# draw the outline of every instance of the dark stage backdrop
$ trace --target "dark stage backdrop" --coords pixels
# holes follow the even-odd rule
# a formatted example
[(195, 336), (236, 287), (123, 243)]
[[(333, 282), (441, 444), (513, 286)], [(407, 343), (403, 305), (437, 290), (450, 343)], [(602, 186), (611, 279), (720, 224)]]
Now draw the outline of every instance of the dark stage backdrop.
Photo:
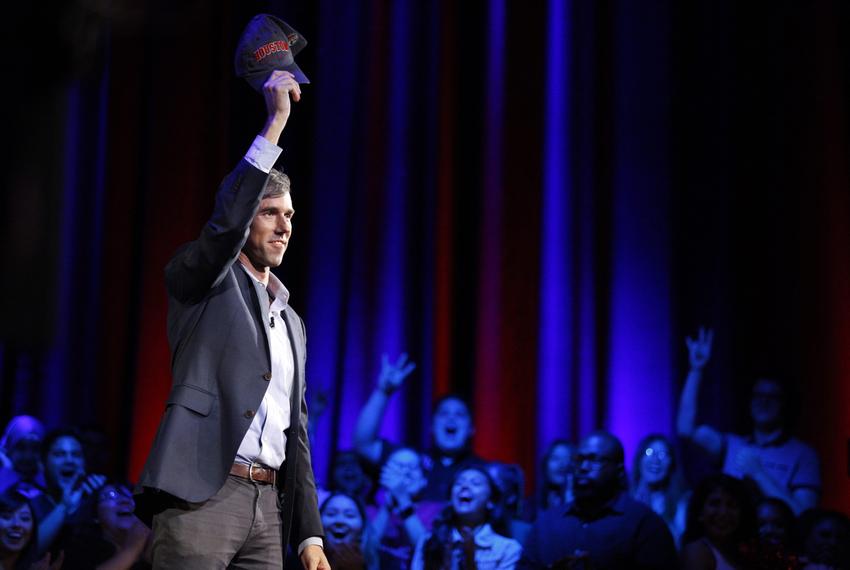
[[(322, 482), (333, 450), (351, 447), (354, 422), (375, 381), (382, 353), (408, 352), (419, 365), (391, 406), (381, 433), (389, 439), (427, 447), (432, 399), (453, 390), (475, 407), (475, 449), (485, 457), (523, 464), (531, 481), (540, 451), (556, 437), (574, 438), (602, 426), (622, 437), (629, 454), (648, 431), (672, 434), (676, 401), (688, 363), (683, 338), (704, 324), (716, 330), (714, 356), (703, 387), (700, 418), (725, 430), (747, 431), (748, 384), (761, 373), (787, 377), (799, 392), (798, 430), (819, 449), (823, 461), (827, 504), (850, 510), (848, 458), (850, 383), (850, 194), (848, 190), (848, 14), (843, 2), (773, 2), (769, 11), (737, 2), (612, 2), (480, 0), (300, 1), (116, 3), (101, 14), (85, 3), (56, 3), (55, 46), (32, 46), (32, 57), (50, 56), (55, 74), (3, 50), (19, 79), (5, 115), (2, 228), (6, 260), (2, 315), (0, 419), (28, 411), (54, 425), (83, 424), (109, 443), (101, 468), (135, 477), (145, 459), (170, 386), (162, 267), (179, 244), (196, 236), (210, 211), (217, 183), (245, 151), (264, 119), (261, 99), (231, 74), (234, 45), (243, 26), (258, 11), (279, 14), (310, 40), (298, 63), (312, 79), (284, 134), (282, 165), (294, 179), (295, 239), (279, 272), (307, 324), (315, 467)], [(38, 17), (31, 8), (19, 8), (21, 20)]]

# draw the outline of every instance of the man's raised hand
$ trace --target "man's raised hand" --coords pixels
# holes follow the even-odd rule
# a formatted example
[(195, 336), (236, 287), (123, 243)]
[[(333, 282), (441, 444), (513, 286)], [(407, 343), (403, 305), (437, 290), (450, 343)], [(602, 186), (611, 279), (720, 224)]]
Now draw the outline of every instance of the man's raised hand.
[(291, 110), (291, 101), (299, 101), (301, 96), (300, 86), (291, 72), (280, 70), (275, 70), (270, 75), (264, 85), (262, 90), (268, 114), (267, 122), (261, 134), (273, 144), (277, 144), (280, 136), (288, 120)]

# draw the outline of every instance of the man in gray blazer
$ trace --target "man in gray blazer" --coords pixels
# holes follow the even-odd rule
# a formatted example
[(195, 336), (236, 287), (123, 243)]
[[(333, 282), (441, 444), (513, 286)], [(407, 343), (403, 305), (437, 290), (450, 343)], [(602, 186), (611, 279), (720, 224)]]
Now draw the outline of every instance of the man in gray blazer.
[(291, 237), (293, 209), (287, 176), (271, 168), (282, 150), (276, 145), (289, 117), (291, 102), (300, 100), (300, 86), (291, 71), (274, 71), (262, 87), (268, 112), (267, 122), (242, 161), (224, 180), (217, 194), (214, 212), (197, 240), (183, 246), (169, 262), (165, 273), (169, 301), (168, 336), (172, 354), (173, 387), (151, 451), (140, 479), (139, 512), (152, 515), (153, 538), (152, 555), (155, 568), (203, 569), (216, 568), (282, 568), (287, 545), (292, 545), (307, 570), (330, 570), (321, 545), (323, 535), (310, 456), (305, 399), (306, 337), (302, 321), (288, 303), (288, 291), (269, 270), (280, 264)]

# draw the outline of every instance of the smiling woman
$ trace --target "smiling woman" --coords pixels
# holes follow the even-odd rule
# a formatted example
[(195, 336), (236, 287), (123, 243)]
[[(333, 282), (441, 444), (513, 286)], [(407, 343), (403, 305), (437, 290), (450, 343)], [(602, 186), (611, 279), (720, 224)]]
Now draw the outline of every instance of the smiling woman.
[(96, 497), (96, 521), (76, 527), (67, 547), (64, 568), (68, 569), (81, 568), (104, 568), (128, 570), (142, 570), (150, 568), (150, 552), (151, 530), (134, 515), (135, 502), (128, 487), (119, 483), (108, 483), (101, 488)]
[(325, 530), (325, 551), (332, 568), (339, 570), (360, 570), (376, 567), (367, 562), (374, 554), (368, 538), (367, 521), (365, 509), (358, 499), (345, 493), (338, 492), (330, 495), (322, 504), (320, 510), (323, 526)]
[(34, 545), (35, 523), (31, 507), (25, 498), (14, 490), (10, 490), (0, 496), (0, 567), (5, 569), (28, 568), (34, 553)]
[(500, 526), (498, 513), (499, 489), (485, 470), (477, 468), (467, 468), (458, 472), (453, 481), (451, 491), (451, 503), (434, 523), (433, 531), (421, 539), (417, 545), (411, 568), (415, 570), (446, 569), (460, 567), (482, 570), (513, 569), (519, 561), (522, 549), (519, 542), (498, 533), (506, 531)]

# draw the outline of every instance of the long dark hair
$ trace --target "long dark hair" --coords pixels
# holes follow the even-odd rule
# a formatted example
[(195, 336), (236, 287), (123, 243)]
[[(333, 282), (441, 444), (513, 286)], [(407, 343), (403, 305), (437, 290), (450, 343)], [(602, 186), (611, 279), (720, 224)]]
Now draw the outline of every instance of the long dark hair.
[[(435, 519), (430, 536), (424, 545), (424, 566), (426, 570), (443, 570), (451, 567), (452, 530), (460, 525), (452, 504), (450, 495), (448, 504)], [(501, 503), (500, 491), (498, 486), (486, 470), (486, 468), (474, 466), (462, 469), (455, 474), (452, 480), (452, 489), (459, 475), (468, 471), (475, 471), (481, 473), (487, 481), (490, 491), (489, 501), (495, 506), (490, 510), (486, 522), (490, 524), (496, 533), (506, 535), (506, 523), (499, 507)]]
[(665, 478), (663, 491), (664, 495), (664, 511), (662, 515), (665, 520), (674, 521), (679, 502), (686, 490), (684, 479), (677, 462), (676, 452), (672, 442), (661, 434), (651, 434), (640, 440), (632, 465), (631, 489), (633, 498), (641, 500), (638, 494), (641, 481), (641, 463), (647, 449), (656, 441), (663, 442), (669, 451), (671, 462), (669, 471)]
[(14, 486), (0, 494), (0, 513), (13, 513), (23, 506), (28, 506), (32, 515), (32, 530), (28, 541), (26, 545), (19, 555), (14, 568), (29, 568), (31, 564), (35, 561), (37, 538), (38, 522), (35, 517), (35, 513), (28, 499)]
[(709, 496), (717, 490), (721, 490), (729, 494), (738, 504), (740, 511), (740, 518), (738, 527), (732, 535), (731, 540), (737, 548), (755, 536), (756, 522), (755, 507), (747, 487), (743, 481), (724, 474), (710, 476), (702, 480), (694, 491), (688, 504), (686, 528), (682, 537), (682, 544), (684, 545), (707, 536), (701, 519), (702, 511)]
[(537, 483), (533, 501), (534, 515), (550, 507), (547, 503), (549, 491), (558, 490), (563, 494), (566, 489), (559, 489), (552, 485), (548, 478), (548, 470), (547, 465), (550, 457), (557, 447), (566, 447), (570, 452), (571, 457), (575, 455), (576, 445), (572, 442), (566, 439), (556, 439), (550, 443), (540, 460), (537, 479)]

